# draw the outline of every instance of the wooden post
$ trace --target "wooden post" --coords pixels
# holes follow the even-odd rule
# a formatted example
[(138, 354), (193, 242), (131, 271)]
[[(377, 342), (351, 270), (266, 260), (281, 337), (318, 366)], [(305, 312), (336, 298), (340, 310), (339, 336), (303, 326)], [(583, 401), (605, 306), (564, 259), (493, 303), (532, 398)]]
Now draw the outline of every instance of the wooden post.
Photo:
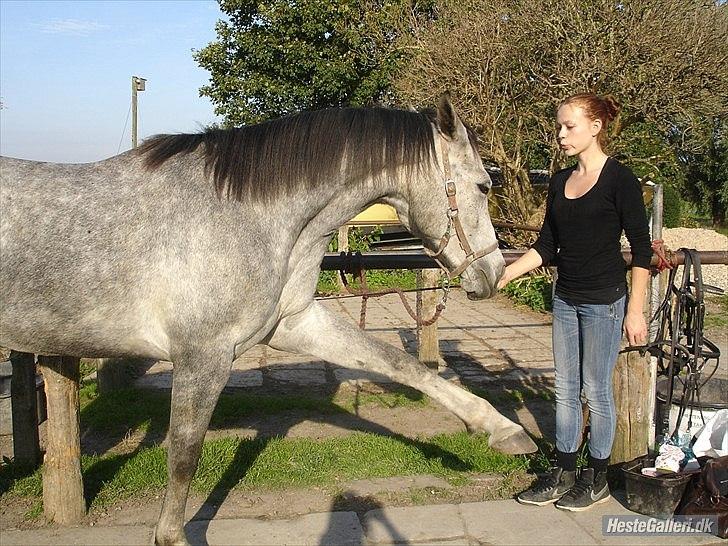
[(12, 364), (11, 397), (13, 436), (13, 448), (14, 460), (21, 465), (36, 468), (40, 462), (40, 449), (38, 429), (38, 415), (36, 385), (36, 370), (34, 354), (11, 351), (10, 360)]
[(620, 354), (614, 371), (613, 382), (617, 420), (615, 437), (610, 460), (611, 464), (629, 461), (648, 453), (649, 431), (653, 416), (649, 413), (649, 391), (651, 387), (650, 382), (649, 355), (643, 357), (636, 351)]
[(79, 357), (55, 357), (39, 356), (39, 363), (44, 379), (48, 410), (48, 419), (46, 449), (43, 471), (43, 502), (46, 519), (61, 524), (71, 524), (79, 522), (85, 514), (85, 505), (80, 460), (79, 387)]
[[(648, 446), (650, 450), (655, 449), (656, 437), (656, 393), (657, 371), (657, 357), (649, 357), (649, 376), (647, 380), (650, 387), (648, 402), (646, 410), (651, 419), (648, 432)], [(651, 223), (651, 237), (653, 241), (662, 239), (663, 215), (663, 188), (661, 184), (652, 186), (653, 192)], [(648, 319), (652, 317), (660, 304), (662, 279), (656, 274), (652, 274), (650, 280), (650, 293)], [(654, 341), (656, 337), (658, 326), (657, 322), (649, 324), (648, 342)]]
[[(337, 248), (338, 252), (349, 252), (349, 244), (348, 240), (349, 232), (349, 226), (345, 224), (340, 227), (338, 231), (338, 244)], [(337, 284), (341, 292), (345, 291), (345, 288), (340, 276), (337, 273)]]
[[(433, 324), (428, 326), (423, 326), (418, 332), (418, 358), (420, 362), (433, 369), (438, 369), (440, 359), (439, 344), (439, 338), (437, 328), (437, 321)], [(433, 316), (438, 300), (438, 293), (435, 291), (425, 291), (417, 294), (422, 294), (421, 314), (421, 318), (428, 319)], [(426, 269), (422, 271), (422, 287), (436, 287), (439, 279), (439, 269)]]
[[(638, 351), (620, 354), (614, 371), (613, 382), (617, 421), (614, 443), (610, 459), (611, 464), (629, 461), (648, 453), (655, 443), (655, 409), (656, 361), (648, 355), (641, 356)], [(653, 204), (651, 228), (652, 239), (660, 239), (662, 232), (662, 186), (656, 184), (653, 188)], [(653, 276), (650, 283), (649, 293), (643, 310), (650, 318), (659, 303), (659, 289), (657, 279)], [(655, 334), (655, 325), (651, 325), (648, 334), (648, 341), (653, 339)], [(631, 281), (631, 273), (627, 280)]]

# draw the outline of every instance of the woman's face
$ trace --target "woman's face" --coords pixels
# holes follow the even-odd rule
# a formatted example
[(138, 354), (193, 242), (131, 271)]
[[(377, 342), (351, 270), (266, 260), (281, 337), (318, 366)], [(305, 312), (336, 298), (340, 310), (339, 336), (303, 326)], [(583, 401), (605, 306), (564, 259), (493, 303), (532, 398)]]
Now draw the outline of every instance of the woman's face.
[(557, 112), (557, 122), (558, 130), (557, 139), (560, 145), (561, 150), (568, 156), (574, 156), (580, 154), (594, 146), (598, 149), (601, 149), (596, 137), (600, 130), (602, 125), (599, 119), (591, 120), (586, 116), (582, 107), (566, 104), (560, 107)]

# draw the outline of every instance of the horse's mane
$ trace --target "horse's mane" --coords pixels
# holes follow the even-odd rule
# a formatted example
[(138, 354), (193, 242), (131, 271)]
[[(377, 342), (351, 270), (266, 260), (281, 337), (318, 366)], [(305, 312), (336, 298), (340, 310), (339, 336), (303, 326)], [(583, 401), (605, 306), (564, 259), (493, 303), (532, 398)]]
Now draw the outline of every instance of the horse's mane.
[(435, 155), (432, 125), (435, 121), (433, 111), (418, 112), (381, 108), (332, 108), (318, 111), (308, 111), (254, 125), (230, 129), (211, 129), (194, 134), (158, 135), (147, 139), (137, 150), (141, 153), (148, 168), (155, 169), (174, 156), (195, 152), (199, 147), (207, 172), (212, 174), (218, 195), (233, 199), (268, 200), (301, 188), (314, 188), (343, 174), (348, 180), (361, 180), (368, 176), (393, 176), (399, 167), (404, 167), (407, 175), (426, 165)]

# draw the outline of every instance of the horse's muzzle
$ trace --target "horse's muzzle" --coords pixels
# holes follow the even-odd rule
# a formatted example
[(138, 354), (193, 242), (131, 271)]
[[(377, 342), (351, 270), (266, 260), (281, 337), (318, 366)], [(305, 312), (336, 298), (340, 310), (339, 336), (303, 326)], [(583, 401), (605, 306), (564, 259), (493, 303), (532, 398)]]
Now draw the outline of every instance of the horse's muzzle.
[(505, 269), (505, 263), (501, 255), (495, 265), (492, 258), (484, 257), (473, 263), (463, 277), (461, 285), (470, 300), (478, 300), (487, 299), (493, 297), (497, 291), (497, 284), (504, 273)]

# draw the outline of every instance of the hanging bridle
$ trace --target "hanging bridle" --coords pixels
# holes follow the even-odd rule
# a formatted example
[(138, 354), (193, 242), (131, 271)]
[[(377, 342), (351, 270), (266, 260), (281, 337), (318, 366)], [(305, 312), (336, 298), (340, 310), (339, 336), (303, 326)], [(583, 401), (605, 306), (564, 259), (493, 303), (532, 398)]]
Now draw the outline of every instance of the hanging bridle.
[[(448, 280), (461, 274), (475, 261), (497, 250), (498, 246), (497, 240), (491, 245), (477, 252), (472, 250), (460, 220), (456, 196), (456, 186), (452, 178), (450, 165), (448, 143), (441, 135), (440, 140), (443, 159), (443, 165), (445, 177), (444, 185), (449, 207), (447, 212), (448, 222), (445, 234), (441, 237), (437, 251), (433, 252), (426, 248), (424, 249), (426, 254), (434, 259), (447, 276)], [(452, 270), (448, 269), (438, 258), (446, 248), (452, 235), (453, 225), (460, 246), (466, 255), (466, 259), (459, 266)]]

